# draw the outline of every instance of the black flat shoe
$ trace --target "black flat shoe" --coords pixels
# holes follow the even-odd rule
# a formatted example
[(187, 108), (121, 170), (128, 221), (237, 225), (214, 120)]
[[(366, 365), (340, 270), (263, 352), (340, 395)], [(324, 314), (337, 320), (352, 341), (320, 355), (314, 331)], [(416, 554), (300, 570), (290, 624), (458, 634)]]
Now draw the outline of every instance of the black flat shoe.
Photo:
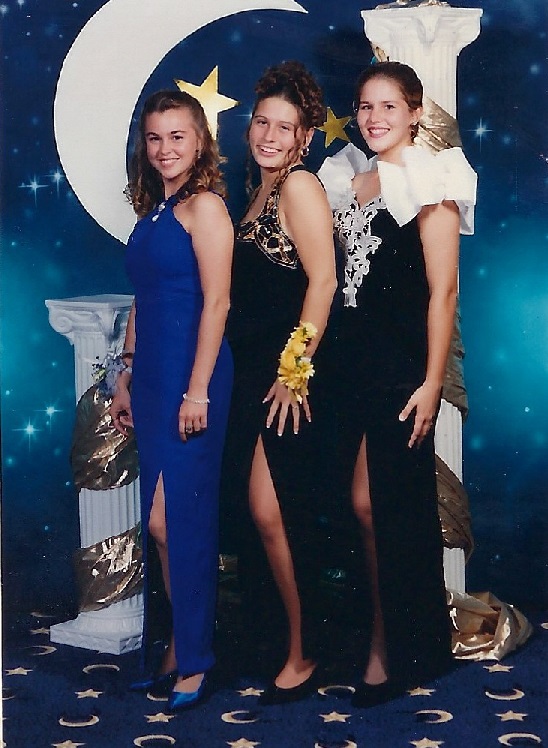
[(316, 691), (319, 679), (319, 668), (317, 665), (308, 678), (300, 684), (291, 688), (284, 688), (278, 687), (273, 680), (258, 698), (258, 704), (263, 706), (285, 704), (302, 700), (306, 698)]
[(374, 685), (368, 684), (361, 680), (356, 687), (351, 699), (352, 706), (359, 708), (368, 708), (386, 703), (404, 695), (406, 691), (405, 685), (399, 681), (387, 680), (382, 683)]
[(168, 673), (148, 676), (142, 680), (131, 683), (128, 689), (133, 692), (149, 692), (154, 696), (162, 697), (170, 694), (177, 679), (178, 675), (177, 669)]

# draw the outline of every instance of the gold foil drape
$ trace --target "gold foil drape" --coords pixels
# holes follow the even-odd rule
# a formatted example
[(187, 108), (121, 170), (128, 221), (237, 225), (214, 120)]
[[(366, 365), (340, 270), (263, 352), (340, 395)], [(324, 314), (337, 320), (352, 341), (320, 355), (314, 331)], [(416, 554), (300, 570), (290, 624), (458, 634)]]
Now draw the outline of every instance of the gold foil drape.
[(116, 488), (131, 483), (138, 475), (138, 461), (135, 440), (132, 430), (125, 436), (115, 429), (109, 412), (110, 400), (102, 395), (97, 385), (93, 385), (82, 396), (77, 404), (70, 459), (76, 488), (81, 489), (100, 490)]
[(521, 612), (511, 605), (502, 602), (489, 592), (470, 594), (448, 591), (448, 601), (450, 616), (453, 626), (452, 643), (453, 653), (456, 658), (478, 661), (485, 660), (500, 660), (507, 654), (524, 644), (533, 632), (533, 627)]
[(132, 596), (142, 589), (143, 574), (141, 532), (141, 525), (138, 525), (119, 535), (101, 541), (91, 546), (79, 549), (75, 554), (75, 563), (76, 575), (79, 592), (79, 612), (98, 610)]
[(472, 535), (467, 493), (457, 477), (440, 457), (436, 454), (436, 469), (438, 500), (438, 511), (441, 521), (444, 545), (449, 548), (460, 548), (464, 550), (466, 561), (470, 557), (474, 546)]

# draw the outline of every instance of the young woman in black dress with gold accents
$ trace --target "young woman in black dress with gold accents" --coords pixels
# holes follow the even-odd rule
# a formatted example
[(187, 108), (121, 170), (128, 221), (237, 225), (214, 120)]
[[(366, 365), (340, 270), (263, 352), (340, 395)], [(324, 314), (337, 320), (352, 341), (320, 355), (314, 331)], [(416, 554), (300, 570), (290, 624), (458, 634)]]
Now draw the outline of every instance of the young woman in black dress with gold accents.
[[(315, 175), (306, 170), (302, 162), (315, 130), (326, 119), (319, 86), (299, 62), (286, 62), (267, 70), (256, 86), (257, 97), (247, 135), (251, 156), (260, 169), (261, 183), (252, 194), (245, 216), (237, 227), (228, 333), (235, 361), (235, 380), (225, 462), (233, 494), (239, 485), (248, 496), (251, 522), (242, 533), (259, 535), (286, 614), (289, 634), (287, 660), (260, 699), (262, 704), (281, 703), (303, 698), (314, 689), (318, 665), (309, 643), (309, 601), (319, 555), (306, 544), (306, 524), (313, 522), (315, 482), (319, 478), (310, 461), (312, 453), (311, 432), (314, 416), (314, 386), (321, 373), (317, 371), (308, 395), (308, 381), (313, 365), (312, 359), (326, 326), (336, 285), (331, 213), (324, 189)], [(257, 562), (249, 536), (239, 546), (239, 570), (244, 588)], [(241, 509), (236, 522), (245, 527), (245, 513)]]

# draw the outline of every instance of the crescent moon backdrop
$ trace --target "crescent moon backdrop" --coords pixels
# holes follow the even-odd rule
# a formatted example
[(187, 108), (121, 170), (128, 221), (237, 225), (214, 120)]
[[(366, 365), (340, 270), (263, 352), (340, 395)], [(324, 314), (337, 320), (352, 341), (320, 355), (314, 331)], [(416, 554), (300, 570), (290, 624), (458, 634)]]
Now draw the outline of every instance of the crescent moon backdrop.
[[(70, 557), (79, 544), (77, 499), (68, 462), (74, 414), (73, 352), (68, 342), (50, 328), (43, 299), (131, 291), (123, 269), (123, 241), (134, 220), (121, 195), (125, 177), (126, 141), (131, 138), (133, 113), (147, 94), (180, 80), (199, 86), (217, 66), (219, 93), (241, 103), (219, 115), (219, 142), (225, 156), (231, 214), (238, 217), (244, 205), (244, 132), (253, 99), (253, 84), (267, 65), (297, 56), (314, 72), (336, 117), (350, 116), (353, 81), (372, 56), (360, 13), (377, 5), (379, 0), (247, 2), (240, 0), (89, 0), (85, 4), (61, 0), (5, 0), (0, 7), (3, 58), (2, 183), (1, 362), (3, 575), (4, 601), (19, 609), (73, 613), (76, 599)], [(468, 589), (491, 590), (517, 606), (546, 606), (548, 592), (543, 588), (548, 451), (548, 389), (545, 385), (548, 344), (546, 179), (545, 53), (546, 5), (544, 0), (455, 0), (454, 6), (483, 8), (482, 33), (459, 57), (459, 117), (465, 153), (480, 175), (476, 236), (463, 239), (460, 281), (463, 336), (467, 352), (465, 371), (471, 410), (464, 432), (464, 470), (471, 503), (476, 548), (468, 567)], [(316, 132), (308, 162), (313, 170), (344, 144), (338, 137), (326, 148), (324, 133)], [(346, 126), (347, 136), (359, 145), (357, 130)]]
[[(243, 0), (202, 0), (193, 4), (161, 0), (109, 0), (85, 25), (66, 56), (59, 78), (54, 108), (54, 122), (57, 148), (66, 177), (84, 208), (113, 236), (125, 242), (135, 222), (134, 213), (123, 195), (126, 179), (125, 153), (132, 114), (146, 81), (166, 54), (180, 42), (205, 25), (237, 12), (260, 9), (305, 10), (293, 0), (265, 0), (258, 2)], [(130, 27), (131, 33), (119, 33)]]

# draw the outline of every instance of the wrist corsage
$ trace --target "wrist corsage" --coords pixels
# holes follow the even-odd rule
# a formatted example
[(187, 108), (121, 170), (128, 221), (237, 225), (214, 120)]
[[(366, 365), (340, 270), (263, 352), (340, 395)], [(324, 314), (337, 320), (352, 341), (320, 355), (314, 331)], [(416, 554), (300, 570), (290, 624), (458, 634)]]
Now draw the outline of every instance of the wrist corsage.
[(98, 391), (106, 398), (111, 398), (115, 395), (116, 384), (118, 376), (121, 372), (126, 371), (131, 374), (132, 372), (132, 367), (127, 365), (123, 359), (125, 354), (115, 354), (108, 352), (105, 357), (102, 363), (94, 363), (92, 366), (93, 371), (92, 375), (94, 383), (97, 384)]
[(317, 335), (317, 329), (312, 323), (302, 322), (295, 329), (290, 336), (285, 347), (280, 356), (278, 372), (278, 380), (293, 392), (297, 401), (301, 404), (303, 396), (308, 395), (308, 379), (314, 375), (314, 368), (309, 357), (304, 355), (307, 344)]

